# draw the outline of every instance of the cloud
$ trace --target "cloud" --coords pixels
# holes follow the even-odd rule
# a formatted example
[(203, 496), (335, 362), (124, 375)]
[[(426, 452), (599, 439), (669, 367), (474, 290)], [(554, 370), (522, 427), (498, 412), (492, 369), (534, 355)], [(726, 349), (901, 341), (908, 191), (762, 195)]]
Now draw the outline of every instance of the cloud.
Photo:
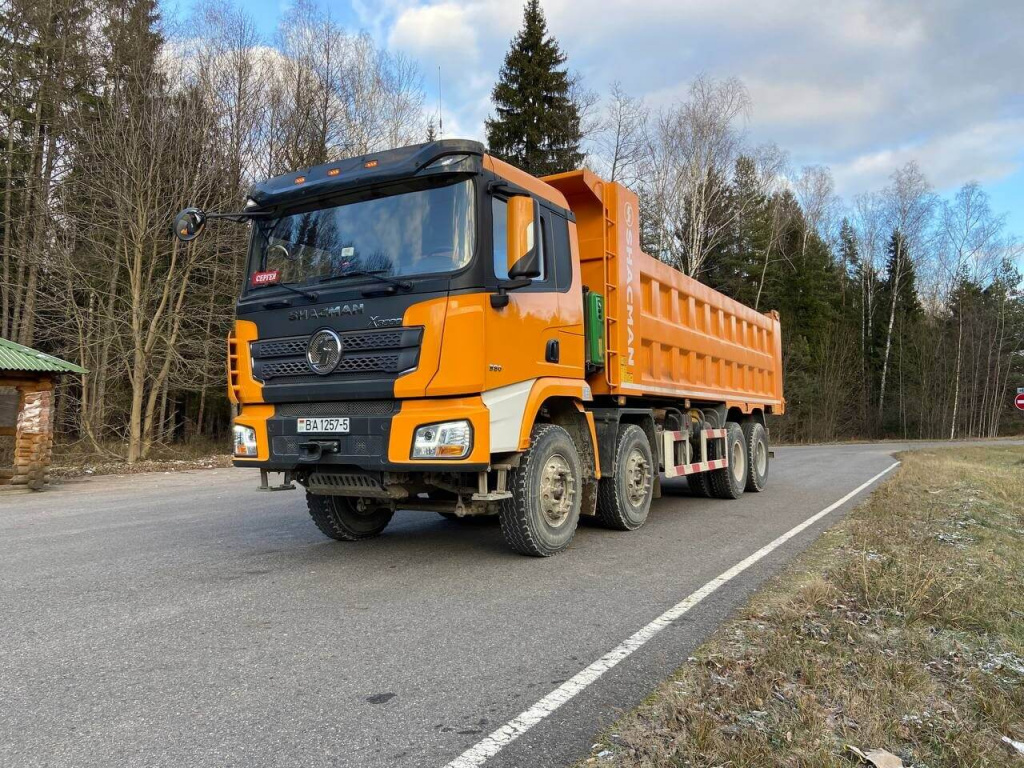
[[(881, 185), (895, 166), (915, 158), (939, 189), (972, 179), (991, 180), (1024, 173), (1024, 92), (1019, 35), (1024, 26), (1024, 4), (1018, 0), (905, 0), (846, 0), (840, 3), (809, 3), (804, 0), (718, 0), (649, 0), (640, 4), (590, 0), (542, 0), (549, 27), (588, 87), (602, 92), (615, 80), (657, 109), (683, 97), (690, 80), (701, 72), (716, 77), (737, 76), (747, 84), (753, 101), (749, 130), (752, 141), (773, 141), (789, 151), (795, 164), (830, 164), (844, 195)], [(378, 30), (390, 47), (415, 57), (431, 82), (438, 65), (442, 66), (447, 124), (480, 139), (490, 109), (489, 95), (509, 42), (521, 24), (522, 4), (505, 0), (355, 0), (364, 24)]]
[(960, 131), (942, 134), (920, 142), (867, 152), (834, 167), (833, 171), (840, 189), (856, 190), (877, 188), (883, 186), (894, 169), (915, 160), (927, 171), (930, 180), (938, 189), (949, 189), (969, 181), (988, 182), (998, 181), (1009, 176), (1019, 169), (1024, 159), (1024, 119), (1009, 119), (977, 124)]

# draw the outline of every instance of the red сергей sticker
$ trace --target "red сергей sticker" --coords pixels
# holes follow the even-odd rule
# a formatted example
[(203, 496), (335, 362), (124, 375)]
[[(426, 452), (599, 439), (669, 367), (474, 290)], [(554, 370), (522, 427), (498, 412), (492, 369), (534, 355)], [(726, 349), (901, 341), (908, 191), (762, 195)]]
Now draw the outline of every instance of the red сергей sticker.
[(280, 278), (280, 270), (259, 271), (252, 273), (251, 282), (252, 287), (256, 287), (274, 284), (278, 282)]

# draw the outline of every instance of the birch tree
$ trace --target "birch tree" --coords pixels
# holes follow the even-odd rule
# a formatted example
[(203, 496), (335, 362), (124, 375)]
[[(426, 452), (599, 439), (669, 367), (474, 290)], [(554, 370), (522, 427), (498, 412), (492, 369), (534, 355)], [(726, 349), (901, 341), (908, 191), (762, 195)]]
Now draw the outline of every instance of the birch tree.
[(609, 180), (619, 182), (630, 188), (637, 187), (642, 175), (642, 168), (646, 146), (649, 112), (642, 99), (630, 96), (623, 88), (619, 81), (612, 84), (595, 142)]
[(663, 251), (658, 255), (691, 276), (699, 277), (709, 253), (721, 242), (734, 222), (729, 215), (724, 219), (715, 215), (717, 211), (729, 210), (724, 198), (729, 194), (729, 177), (743, 146), (743, 124), (751, 107), (746, 87), (737, 79), (716, 80), (702, 75), (691, 84), (687, 100), (658, 116), (648, 151), (649, 164), (654, 179), (649, 196), (656, 200), (653, 213), (659, 233), (657, 239)]
[(949, 431), (949, 439), (955, 439), (960, 401), (963, 355), (964, 319), (963, 292), (954, 290), (965, 278), (979, 284), (992, 275), (999, 260), (992, 258), (1005, 218), (993, 216), (987, 195), (976, 182), (962, 186), (952, 201), (944, 202), (941, 209), (940, 236), (943, 244), (948, 283), (947, 294), (956, 304), (957, 335), (953, 383), (954, 389)]
[(880, 416), (884, 413), (885, 398), (897, 304), (902, 281), (918, 248), (923, 247), (936, 202), (935, 195), (916, 162), (910, 162), (892, 173), (890, 184), (883, 193), (887, 220), (891, 230), (899, 233), (893, 267), (894, 272), (889, 277), (892, 299), (890, 304), (882, 364), (878, 408)]

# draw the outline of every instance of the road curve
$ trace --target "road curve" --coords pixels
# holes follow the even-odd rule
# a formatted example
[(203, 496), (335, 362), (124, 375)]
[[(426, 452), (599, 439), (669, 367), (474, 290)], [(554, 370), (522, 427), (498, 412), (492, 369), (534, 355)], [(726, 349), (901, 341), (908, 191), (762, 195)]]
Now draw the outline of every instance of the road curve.
[[(583, 525), (568, 552), (542, 561), (512, 554), (494, 522), (450, 522), (430, 513), (400, 512), (380, 539), (348, 545), (323, 538), (308, 518), (299, 492), (257, 493), (251, 471), (219, 470), (88, 479), (36, 494), (0, 495), (0, 766), (445, 766), (689, 595), (887, 468), (904, 445), (888, 443), (778, 448), (768, 490), (730, 502), (689, 497), (685, 481), (669, 483), (642, 530), (625, 534)], [(561, 766), (587, 754), (594, 735), (670, 673), (758, 585), (867, 493), (868, 488), (734, 577), (533, 728), (485, 761), (486, 766)]]

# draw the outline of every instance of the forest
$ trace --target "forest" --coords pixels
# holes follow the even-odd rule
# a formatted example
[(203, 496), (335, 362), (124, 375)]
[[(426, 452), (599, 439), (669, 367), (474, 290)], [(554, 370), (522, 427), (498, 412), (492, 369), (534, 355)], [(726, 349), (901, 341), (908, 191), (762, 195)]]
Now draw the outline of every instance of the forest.
[[(307, 166), (438, 137), (440, 115), (426, 103), (423, 74), (411, 60), (382, 48), (366, 33), (345, 28), (317, 5), (298, 1), (283, 15), (273, 40), (265, 40), (242, 4), (203, 3), (182, 22), (163, 19), (154, 0), (0, 0), (0, 164), (0, 336), (75, 361), (90, 372), (63, 382), (57, 403), (62, 438), (134, 463), (155, 449), (226, 436), (232, 418), (224, 383), (225, 340), (242, 276), (247, 234), (245, 226), (212, 226), (206, 236), (185, 246), (170, 236), (170, 221), (185, 204), (226, 211), (240, 206), (252, 182)], [(751, 98), (740, 80), (696, 75), (680, 102), (655, 108), (617, 83), (585, 83), (548, 31), (538, 0), (530, 0), (493, 92), (494, 112), (486, 127), (490, 151), (538, 174), (584, 165), (635, 190), (640, 195), (644, 247), (648, 252), (746, 304), (782, 313), (787, 414), (773, 423), (775, 438), (797, 442), (847, 439), (988, 437), (1024, 431), (1024, 420), (1011, 403), (1017, 386), (1024, 386), (1024, 308), (1019, 243), (977, 182), (940, 196), (916, 163), (893, 168), (884, 188), (841, 200), (827, 166), (792, 167), (782, 148), (750, 141)]]

